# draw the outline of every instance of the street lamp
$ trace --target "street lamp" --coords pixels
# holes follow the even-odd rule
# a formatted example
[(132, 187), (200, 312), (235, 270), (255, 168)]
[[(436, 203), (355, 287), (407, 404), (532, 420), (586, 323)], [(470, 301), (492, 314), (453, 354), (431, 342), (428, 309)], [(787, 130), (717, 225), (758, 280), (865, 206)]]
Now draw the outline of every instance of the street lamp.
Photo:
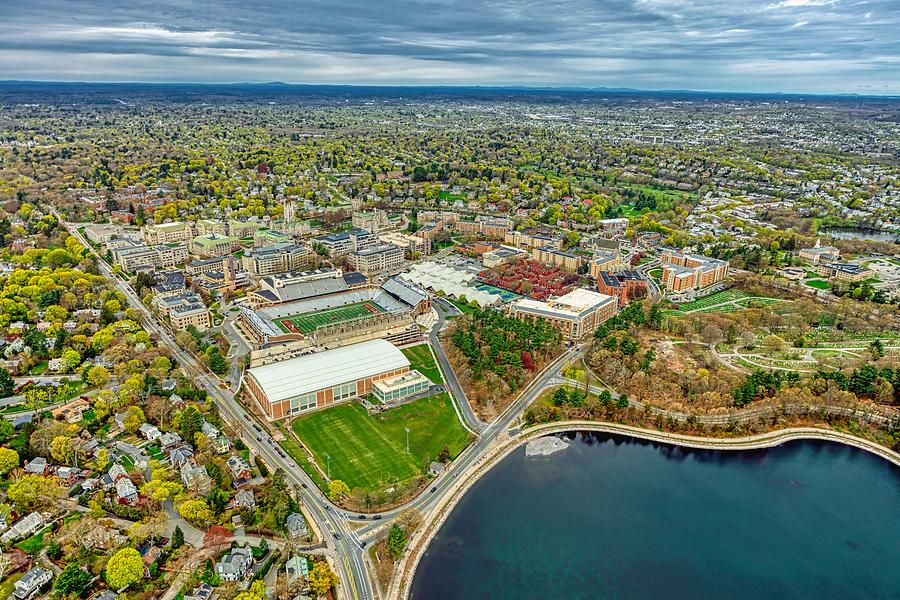
[(405, 428), (406, 434), (406, 448), (408, 456), (410, 454), (409, 443), (409, 436), (410, 430), (409, 428)]
[(329, 481), (331, 479), (330, 474), (330, 455), (328, 454), (326, 454), (327, 464), (327, 471)]

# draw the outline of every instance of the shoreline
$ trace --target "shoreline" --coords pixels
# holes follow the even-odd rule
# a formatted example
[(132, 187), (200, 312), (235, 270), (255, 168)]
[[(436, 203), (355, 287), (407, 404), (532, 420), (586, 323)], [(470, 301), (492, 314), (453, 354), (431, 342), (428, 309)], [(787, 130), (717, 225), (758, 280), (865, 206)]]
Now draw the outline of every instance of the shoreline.
[(435, 536), (461, 499), (479, 479), (510, 454), (533, 438), (570, 432), (588, 431), (625, 436), (640, 440), (702, 450), (736, 451), (771, 448), (791, 441), (804, 440), (833, 441), (874, 454), (900, 468), (900, 454), (876, 443), (842, 432), (814, 427), (788, 428), (740, 438), (711, 438), (669, 433), (612, 423), (591, 421), (565, 421), (532, 427), (495, 446), (477, 462), (477, 468), (467, 477), (454, 483), (449, 492), (426, 518), (422, 525), (415, 533), (398, 567), (397, 575), (390, 584), (388, 597), (409, 599), (413, 579), (422, 557)]

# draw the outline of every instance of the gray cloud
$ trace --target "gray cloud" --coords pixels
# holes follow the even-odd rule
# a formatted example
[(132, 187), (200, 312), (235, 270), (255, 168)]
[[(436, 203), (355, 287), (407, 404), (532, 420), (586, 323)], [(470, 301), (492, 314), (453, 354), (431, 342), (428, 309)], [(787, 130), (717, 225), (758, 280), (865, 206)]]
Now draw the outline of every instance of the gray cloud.
[(112, 4), (98, 0), (31, 0), (6, 4), (4, 20), (0, 20), (0, 79), (233, 82), (276, 80), (307, 83), (567, 85), (762, 91), (845, 92), (864, 91), (900, 93), (900, 3), (894, 0), (415, 0), (404, 2), (373, 0), (244, 1), (140, 0)]

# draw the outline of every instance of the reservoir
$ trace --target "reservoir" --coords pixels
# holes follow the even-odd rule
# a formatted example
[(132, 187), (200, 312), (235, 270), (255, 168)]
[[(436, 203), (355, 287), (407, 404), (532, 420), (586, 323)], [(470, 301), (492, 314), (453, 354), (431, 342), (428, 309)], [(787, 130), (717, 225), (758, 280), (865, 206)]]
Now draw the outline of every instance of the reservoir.
[(870, 229), (847, 227), (827, 227), (819, 229), (819, 234), (837, 239), (850, 239), (875, 241), (894, 242), (900, 240), (900, 234)]
[(603, 434), (571, 433), (571, 447), (550, 456), (527, 458), (522, 446), (489, 471), (463, 497), (430, 544), (414, 576), (410, 597), (416, 600), (472, 599), (519, 600), (559, 598), (598, 599), (882, 599), (900, 598), (900, 468), (862, 450), (830, 442), (794, 441), (766, 451), (698, 451)]

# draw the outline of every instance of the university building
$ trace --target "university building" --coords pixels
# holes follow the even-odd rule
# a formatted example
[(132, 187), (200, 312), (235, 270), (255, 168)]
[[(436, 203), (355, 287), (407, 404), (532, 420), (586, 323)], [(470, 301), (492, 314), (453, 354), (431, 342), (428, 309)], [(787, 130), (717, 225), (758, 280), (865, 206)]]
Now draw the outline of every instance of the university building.
[(667, 290), (673, 292), (679, 292), (702, 289), (724, 280), (728, 274), (728, 262), (723, 260), (715, 259), (700, 255), (695, 255), (669, 249), (664, 249), (661, 254), (660, 259), (662, 266), (661, 280)]
[(625, 271), (616, 273), (605, 271), (601, 271), (596, 275), (598, 290), (601, 294), (616, 296), (620, 307), (624, 306), (631, 300), (645, 296), (647, 293), (647, 283), (637, 271)]
[(243, 382), (250, 395), (259, 405), (269, 419), (278, 419), (371, 394), (375, 383), (402, 375), (410, 372), (410, 363), (403, 353), (392, 344), (382, 339), (376, 339), (357, 344), (320, 352), (249, 369), (245, 374)]
[(552, 297), (546, 301), (540, 301), (528, 298), (521, 298), (510, 305), (510, 314), (518, 319), (531, 317), (546, 320), (559, 329), (565, 339), (580, 339), (592, 333), (601, 323), (615, 315), (617, 311), (617, 297), (603, 294), (584, 289), (577, 289), (557, 298)]

